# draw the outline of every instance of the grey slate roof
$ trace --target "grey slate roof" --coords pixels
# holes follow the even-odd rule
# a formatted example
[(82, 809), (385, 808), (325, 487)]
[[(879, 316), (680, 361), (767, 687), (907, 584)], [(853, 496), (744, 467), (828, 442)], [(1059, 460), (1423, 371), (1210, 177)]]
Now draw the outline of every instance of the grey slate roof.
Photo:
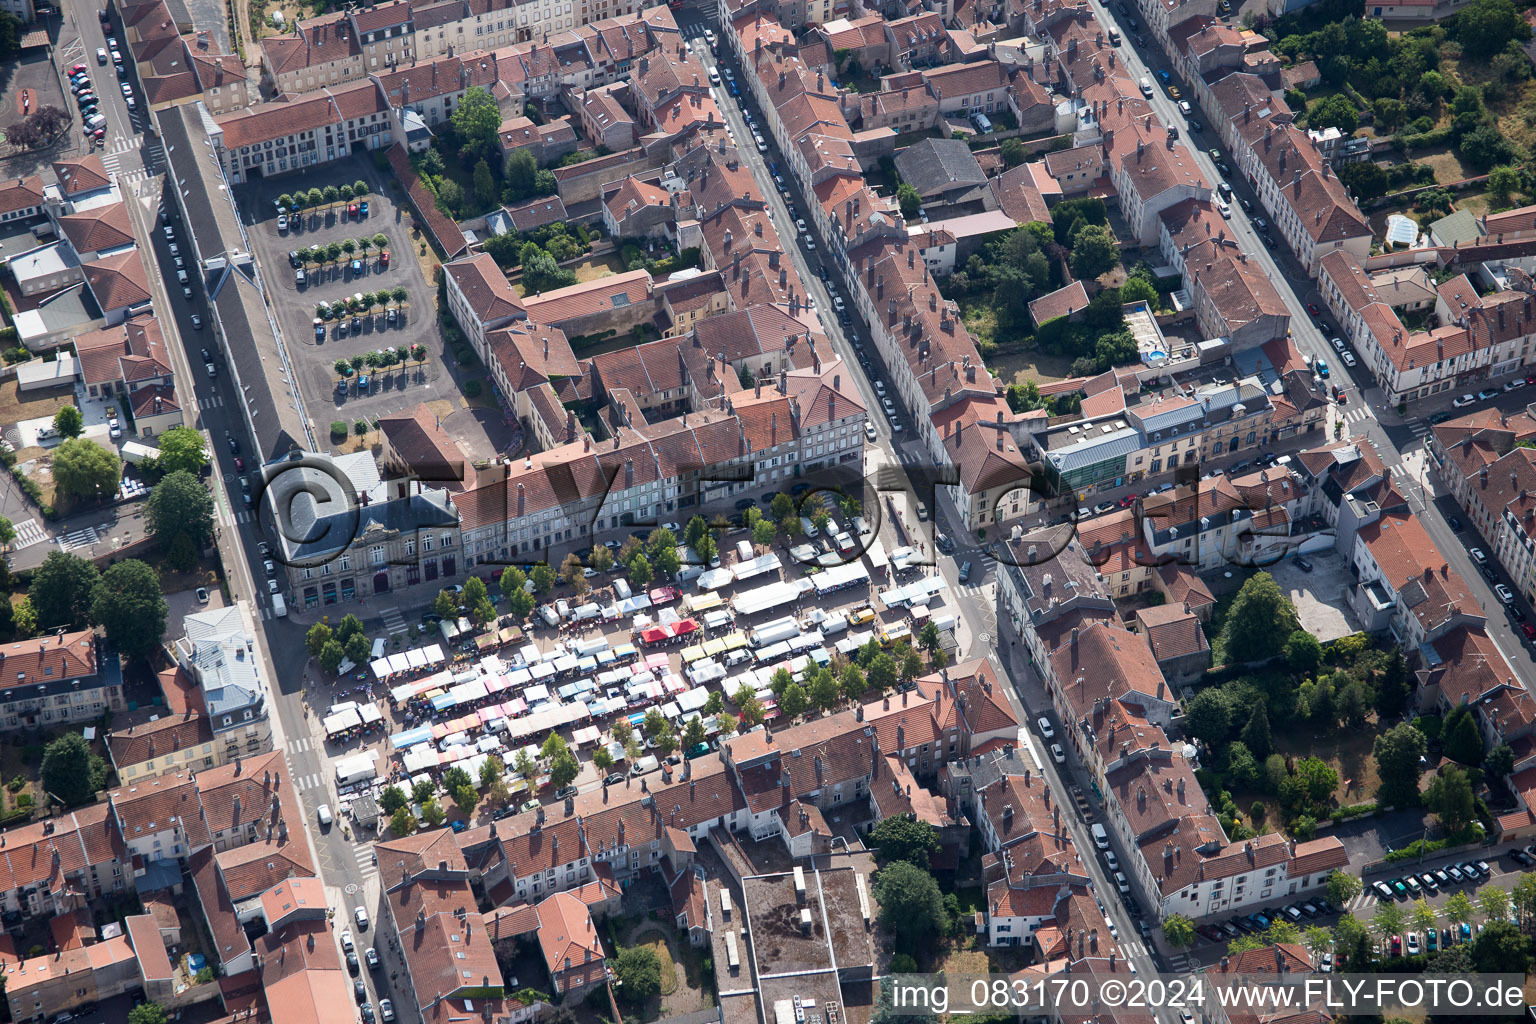
[(954, 139), (927, 139), (900, 152), (894, 160), (903, 181), (911, 185), (924, 197), (954, 188), (984, 185), (987, 179), (978, 162), (965, 143)]

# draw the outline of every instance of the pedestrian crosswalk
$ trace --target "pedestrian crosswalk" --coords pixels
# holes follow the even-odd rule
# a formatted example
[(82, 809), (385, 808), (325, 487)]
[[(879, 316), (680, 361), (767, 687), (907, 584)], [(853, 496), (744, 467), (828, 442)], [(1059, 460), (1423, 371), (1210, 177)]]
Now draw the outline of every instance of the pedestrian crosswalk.
[(47, 533), (34, 518), (29, 518), (21, 522), (14, 524), (16, 535), (11, 545), (12, 550), (18, 550), (49, 539)]
[(398, 607), (390, 607), (381, 611), (381, 618), (388, 634), (403, 633), (407, 631), (407, 624)]
[(98, 541), (98, 533), (95, 527), (86, 527), (78, 530), (71, 531), (58, 539), (59, 546), (67, 551), (72, 549), (92, 546)]
[(1369, 419), (1374, 419), (1374, 416), (1370, 409), (1361, 404), (1355, 406), (1346, 408), (1343, 418), (1345, 423), (1360, 423)]
[(215, 395), (198, 400), (198, 407), (204, 410), (208, 410), (221, 407), (225, 404), (222, 395)]
[(374, 848), (371, 844), (361, 843), (350, 847), (355, 858), (359, 872), (366, 880), (375, 877), (378, 873), (373, 852)]
[(1403, 421), (1415, 438), (1421, 437), (1428, 433), (1430, 428), (1428, 423), (1421, 418), (1413, 417)]
[(286, 745), (287, 750), (291, 753), (303, 753), (314, 749), (314, 741), (312, 737), (307, 736), (288, 741)]
[(319, 772), (302, 775), (293, 775), (293, 782), (296, 789), (301, 792), (324, 787), (324, 778)]

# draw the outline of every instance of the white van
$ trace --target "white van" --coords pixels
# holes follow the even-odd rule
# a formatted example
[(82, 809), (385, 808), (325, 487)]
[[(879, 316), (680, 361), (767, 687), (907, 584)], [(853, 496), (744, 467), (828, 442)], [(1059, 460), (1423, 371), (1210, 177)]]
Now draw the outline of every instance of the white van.
[(1145, 97), (1151, 98), (1153, 91), (1153, 87), (1150, 78), (1144, 76), (1138, 82), (1140, 90)]
[(1109, 843), (1106, 830), (1104, 825), (1095, 823), (1092, 827), (1091, 831), (1095, 844), (1100, 850), (1105, 850), (1109, 849)]
[(560, 619), (567, 619), (570, 615), (570, 610), (568, 602), (562, 598), (555, 601), (555, 611)]
[(559, 626), (560, 618), (552, 606), (544, 605), (539, 608), (540, 616), (548, 626), (552, 627)]
[(283, 595), (274, 593), (271, 596), (273, 612), (275, 617), (285, 617), (288, 613)]
[(374, 640), (371, 653), (371, 659), (377, 660), (383, 657), (387, 647), (387, 640), (381, 637)]
[(736, 548), (739, 562), (745, 562), (750, 561), (753, 556), (752, 552), (753, 550), (751, 542), (747, 540), (742, 540), (737, 542)]
[(810, 518), (802, 516), (800, 520), (802, 531), (806, 537), (814, 538), (818, 536), (818, 530)]
[(630, 771), (631, 776), (636, 777), (642, 776), (659, 770), (660, 763), (657, 757), (653, 755), (646, 755), (635, 762)]

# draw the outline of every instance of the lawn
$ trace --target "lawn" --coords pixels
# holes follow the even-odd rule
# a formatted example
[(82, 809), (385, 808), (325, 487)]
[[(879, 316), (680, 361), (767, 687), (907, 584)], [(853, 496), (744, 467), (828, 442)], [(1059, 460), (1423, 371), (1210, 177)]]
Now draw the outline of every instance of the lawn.
[(667, 941), (662, 936), (651, 936), (647, 940), (637, 943), (638, 948), (648, 948), (654, 951), (660, 963), (661, 987), (661, 996), (673, 995), (677, 988), (676, 970)]
[(1373, 753), (1374, 742), (1379, 730), (1379, 725), (1374, 717), (1367, 720), (1366, 727), (1359, 731), (1339, 730), (1330, 735), (1317, 738), (1306, 726), (1287, 730), (1277, 729), (1272, 732), (1275, 749), (1297, 758), (1316, 757), (1329, 763), (1338, 773), (1340, 782), (1333, 795), (1340, 807), (1371, 801), (1380, 782)]
[(1463, 167), (1459, 159), (1447, 145), (1411, 154), (1413, 161), (1434, 168), (1437, 183), (1446, 184), (1462, 180), (1470, 176), (1472, 172)]
[[(575, 273), (577, 283), (585, 283), (621, 273), (626, 269), (615, 252), (605, 256), (590, 258), (567, 268)], [(519, 296), (525, 296), (526, 292), (521, 279), (521, 271), (517, 271), (517, 277), (509, 276), (509, 281)]]
[(59, 387), (33, 392), (24, 396), (20, 394), (17, 380), (11, 379), (0, 384), (0, 423), (12, 424), (22, 420), (46, 417), (50, 419), (63, 407), (74, 404), (73, 388)]
[(1070, 359), (1045, 353), (1033, 348), (1015, 348), (1009, 351), (993, 354), (989, 361), (989, 368), (1006, 384), (1021, 383), (1032, 380), (1039, 384), (1052, 383), (1066, 378), (1071, 364)]

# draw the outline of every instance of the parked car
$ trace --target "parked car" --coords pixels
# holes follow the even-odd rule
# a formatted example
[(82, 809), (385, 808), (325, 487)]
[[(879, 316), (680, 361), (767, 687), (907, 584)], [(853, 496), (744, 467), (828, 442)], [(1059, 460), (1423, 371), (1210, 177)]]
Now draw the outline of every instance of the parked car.
[(1477, 398), (1471, 394), (1464, 394), (1453, 400), (1453, 407), (1461, 408), (1474, 403)]

